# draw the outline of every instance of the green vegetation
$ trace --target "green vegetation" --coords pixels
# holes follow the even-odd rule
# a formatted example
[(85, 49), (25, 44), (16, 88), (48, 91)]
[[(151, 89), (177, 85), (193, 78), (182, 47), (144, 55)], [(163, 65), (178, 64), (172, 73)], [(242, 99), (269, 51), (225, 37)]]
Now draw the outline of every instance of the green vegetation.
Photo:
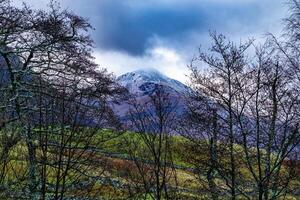
[[(133, 179), (132, 174), (137, 169), (130, 155), (130, 148), (132, 148), (129, 142), (133, 142), (140, 147), (138, 152), (140, 156), (146, 151), (145, 144), (138, 133), (130, 132), (119, 133), (111, 131), (106, 128), (94, 134), (92, 141), (93, 141), (87, 149), (92, 149), (96, 152), (91, 155), (86, 151), (84, 156), (80, 158), (84, 161), (88, 157), (94, 161), (95, 166), (85, 166), (85, 164), (80, 164), (80, 169), (94, 169), (94, 171), (88, 171), (84, 176), (81, 172), (74, 170), (70, 170), (66, 178), (66, 185), (73, 185), (75, 180), (85, 187), (75, 187), (67, 192), (66, 196), (86, 197), (86, 195), (96, 198), (100, 196), (105, 199), (127, 199), (129, 194), (127, 184), (132, 184)], [(171, 136), (171, 146), (173, 159), (174, 163), (171, 165), (176, 174), (176, 180), (174, 179), (169, 181), (170, 187), (176, 188), (177, 198), (182, 199), (211, 199), (206, 193), (208, 187), (206, 182), (199, 179), (205, 180), (205, 174), (202, 174), (202, 177), (194, 173), (195, 160), (200, 160), (205, 163), (208, 158), (207, 151), (202, 149), (201, 154), (193, 154), (191, 148), (193, 145), (190, 141), (181, 136)], [(18, 177), (22, 176), (26, 177), (27, 170), (26, 153), (27, 149), (24, 142), (19, 141), (9, 153), (6, 177), (5, 181), (9, 184)], [(49, 166), (47, 168), (47, 181), (49, 186), (55, 185), (57, 172), (57, 168)], [(239, 170), (243, 177), (244, 181), (248, 181), (250, 186), (253, 180), (246, 166), (241, 166)], [(244, 162), (242, 155), (242, 147), (239, 145), (234, 145), (241, 164)], [(299, 177), (291, 182), (290, 187), (295, 188), (300, 187), (300, 182)], [(22, 189), (22, 182), (12, 187), (17, 191)], [(151, 166), (151, 162), (141, 157), (139, 161)], [(47, 155), (50, 160), (55, 158), (55, 150)], [(96, 177), (92, 184), (87, 184), (90, 180), (87, 176), (91, 177)], [(227, 187), (220, 177), (218, 184)], [(76, 147), (79, 149), (85, 148), (83, 142)], [(149, 197), (141, 196), (136, 199), (152, 199)], [(37, 157), (40, 159), (42, 154), (38, 149)], [(297, 197), (290, 196), (285, 199), (297, 199)], [(226, 164), (228, 158), (223, 158), (223, 164)], [(99, 162), (103, 163), (101, 167), (96, 164)], [(204, 147), (206, 141), (202, 141)], [(47, 194), (51, 197), (51, 192)], [(55, 136), (53, 140), (55, 143)]]

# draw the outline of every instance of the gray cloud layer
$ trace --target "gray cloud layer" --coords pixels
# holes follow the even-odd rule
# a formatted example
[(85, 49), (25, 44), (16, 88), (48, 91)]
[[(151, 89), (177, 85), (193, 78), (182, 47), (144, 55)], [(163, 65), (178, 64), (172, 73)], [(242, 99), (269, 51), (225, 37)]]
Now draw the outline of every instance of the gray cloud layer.
[[(181, 64), (177, 66), (171, 61), (169, 72), (173, 69), (177, 69), (179, 75), (179, 68), (184, 68), (183, 63), (187, 63), (191, 56), (196, 52), (196, 48), (201, 44), (205, 47), (209, 45), (208, 30), (215, 30), (224, 34), (237, 41), (251, 37), (256, 37), (260, 38), (265, 32), (272, 32), (279, 35), (282, 25), (282, 19), (286, 14), (286, 9), (285, 0), (60, 0), (62, 7), (72, 10), (76, 13), (89, 19), (96, 30), (92, 32), (92, 36), (96, 43), (97, 53), (100, 64), (108, 65), (112, 70), (118, 74), (137, 68), (137, 66), (127, 66), (126, 70), (123, 69), (124, 64), (115, 60), (120, 60), (137, 65), (157, 65), (152, 67), (162, 67), (158, 65), (168, 65), (169, 54), (175, 54)], [(47, 4), (48, 0), (23, 0), (36, 7), (43, 7)], [(17, 4), (22, 0), (15, 0)], [(105, 61), (101, 64), (101, 59)]]
[[(134, 55), (142, 55), (148, 47), (152, 45), (152, 39), (155, 37), (162, 38), (169, 43), (181, 46), (193, 35), (206, 33), (210, 30), (215, 30), (236, 37), (240, 36), (267, 32), (268, 31), (278, 32), (281, 23), (280, 19), (284, 16), (284, 0), (186, 0), (184, 1), (174, 0), (78, 0), (61, 0), (62, 7), (67, 7), (79, 14), (89, 18), (96, 31), (92, 34), (98, 48), (110, 50), (124, 51)], [(30, 4), (45, 4), (46, 0), (24, 0)]]
[(277, 31), (284, 6), (282, 1), (267, 0), (261, 1), (255, 0), (225, 1), (227, 0), (215, 1), (195, 0), (186, 1), (185, 4), (179, 1), (162, 1), (162, 3), (157, 3), (160, 1), (144, 1), (144, 3), (133, 3), (139, 1), (125, 0), (90, 0), (84, 5), (80, 0), (74, 0), (70, 6), (76, 9), (84, 15), (89, 17), (96, 30), (93, 34), (95, 40), (100, 48), (109, 50), (124, 51), (134, 55), (142, 55), (148, 47), (152, 45), (152, 41), (153, 37), (162, 38), (172, 44), (184, 44), (191, 35), (207, 33), (209, 29), (238, 37), (238, 35), (262, 33), (268, 31)]

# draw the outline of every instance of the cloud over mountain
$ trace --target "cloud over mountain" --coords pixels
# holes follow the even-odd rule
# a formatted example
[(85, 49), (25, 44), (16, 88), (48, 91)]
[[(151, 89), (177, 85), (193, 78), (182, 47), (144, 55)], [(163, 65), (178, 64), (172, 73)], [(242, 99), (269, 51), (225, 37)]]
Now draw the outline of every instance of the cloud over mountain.
[[(142, 67), (136, 65), (132, 66), (128, 65), (125, 71), (118, 60), (122, 60), (126, 57), (128, 62), (138, 63), (141, 59), (147, 68), (155, 60), (157, 61), (155, 67), (160, 68), (165, 62), (163, 58), (160, 62), (155, 58), (155, 54), (151, 53), (158, 49), (167, 49), (176, 53), (181, 59), (180, 64), (174, 63), (170, 66), (168, 70), (163, 70), (170, 72), (172, 68), (177, 70), (180, 69), (181, 73), (186, 70), (186, 65), (197, 50), (200, 44), (204, 47), (207, 47), (209, 43), (208, 34), (209, 30), (215, 30), (229, 36), (233, 40), (238, 41), (252, 37), (256, 37), (258, 41), (267, 32), (271, 32), (276, 34), (280, 34), (280, 29), (287, 7), (284, 0), (266, 0), (262, 1), (258, 0), (188, 0), (184, 1), (176, 0), (147, 0), (143, 1), (137, 0), (90, 0), (86, 1), (78, 0), (61, 0), (62, 7), (66, 7), (83, 16), (89, 19), (95, 30), (91, 33), (95, 41), (96, 51), (95, 55), (100, 65), (104, 65), (119, 75), (126, 72), (134, 70), (138, 67)], [(36, 7), (43, 7), (47, 4), (48, 0), (25, 0), (25, 2)], [(105, 57), (102, 62), (100, 56), (104, 51)], [(183, 77), (172, 77), (177, 79), (183, 80)], [(150, 54), (154, 56), (147, 60)], [(20, 4), (18, 0), (14, 2)], [(111, 60), (107, 61), (110, 56)]]

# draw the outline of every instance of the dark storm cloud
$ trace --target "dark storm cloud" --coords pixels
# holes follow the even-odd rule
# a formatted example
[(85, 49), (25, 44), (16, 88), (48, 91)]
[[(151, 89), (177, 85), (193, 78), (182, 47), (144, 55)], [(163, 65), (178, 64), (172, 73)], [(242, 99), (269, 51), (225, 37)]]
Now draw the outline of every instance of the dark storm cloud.
[(238, 25), (250, 24), (252, 20), (256, 20), (259, 16), (260, 8), (252, 3), (237, 4), (203, 3), (204, 4), (196, 3), (184, 5), (168, 4), (159, 6), (159, 4), (142, 6), (135, 6), (125, 1), (102, 1), (99, 3), (95, 3), (93, 9), (93, 16), (90, 16), (92, 23), (97, 29), (93, 35), (97, 45), (105, 49), (110, 49), (114, 50), (125, 51), (131, 54), (142, 54), (149, 45), (149, 40), (154, 36), (165, 38), (175, 42), (179, 42), (183, 40), (192, 32), (208, 32), (209, 29), (226, 29), (226, 26), (230, 26), (233, 24)]
[(101, 26), (97, 29), (95, 38), (97, 43), (103, 48), (107, 48), (126, 51), (135, 54), (143, 53), (145, 48), (149, 45), (149, 39), (154, 36), (170, 38), (177, 38), (181, 37), (186, 33), (195, 29), (204, 30), (207, 25), (205, 19), (205, 15), (201, 12), (190, 12), (190, 10), (185, 9), (155, 8), (151, 8), (140, 10), (126, 10), (122, 8), (112, 15), (107, 15), (102, 17)]
[(210, 29), (229, 34), (242, 35), (245, 33), (259, 32), (263, 33), (269, 22), (264, 19), (272, 18), (283, 4), (281, 0), (276, 1), (270, 0), (189, 0), (184, 1), (174, 0), (85, 0), (62, 0), (62, 4), (75, 11), (75, 12), (88, 18), (96, 30), (92, 34), (98, 49), (121, 51), (134, 55), (142, 55), (151, 44), (153, 37), (158, 37), (172, 44), (177, 44), (176, 48), (184, 44), (191, 34), (207, 34)]
[[(135, 70), (149, 67), (154, 68), (162, 72), (171, 77), (185, 82), (187, 78), (186, 73), (186, 66), (195, 54), (197, 54), (199, 45), (206, 51), (210, 46), (211, 42), (208, 34), (210, 30), (225, 34), (231, 40), (237, 42), (244, 41), (249, 38), (255, 38), (257, 43), (265, 40), (265, 32), (271, 32), (278, 36), (283, 26), (282, 19), (287, 13), (287, 0), (55, 0), (61, 3), (61, 8), (66, 8), (73, 11), (79, 15), (85, 17), (89, 20), (96, 30), (91, 32), (92, 37), (95, 41), (94, 55), (100, 67), (106, 67), (111, 71), (119, 75)], [(36, 8), (47, 9), (48, 0), (13, 0), (15, 4), (20, 6), (23, 1)]]
[[(207, 34), (209, 30), (215, 30), (226, 34), (230, 36), (235, 36), (256, 33), (262, 33), (274, 30), (274, 26), (279, 26), (285, 0), (59, 0), (63, 7), (67, 7), (78, 14), (87, 17), (96, 30), (91, 33), (98, 49), (121, 51), (134, 55), (140, 55), (144, 53), (146, 49), (153, 45), (153, 37), (159, 38), (171, 44), (176, 44), (176, 48), (182, 47), (193, 34), (202, 35)], [(24, 0), (30, 3), (39, 5), (43, 2), (48, 2), (48, 0)], [(278, 24), (269, 24), (278, 20)]]

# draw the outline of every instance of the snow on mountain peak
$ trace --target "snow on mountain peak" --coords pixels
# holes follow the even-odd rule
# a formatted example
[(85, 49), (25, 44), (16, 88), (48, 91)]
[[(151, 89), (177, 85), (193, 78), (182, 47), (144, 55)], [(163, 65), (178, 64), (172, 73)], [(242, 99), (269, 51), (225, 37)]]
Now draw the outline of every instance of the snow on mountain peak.
[(144, 86), (146, 84), (154, 84), (163, 85), (171, 88), (175, 90), (180, 93), (187, 93), (189, 90), (189, 88), (180, 82), (176, 80), (170, 78), (164, 75), (155, 69), (150, 68), (150, 69), (137, 70), (132, 72), (127, 73), (120, 76), (119, 76), (117, 80), (120, 84), (128, 89), (130, 93), (134, 94), (141, 95), (145, 93)]

